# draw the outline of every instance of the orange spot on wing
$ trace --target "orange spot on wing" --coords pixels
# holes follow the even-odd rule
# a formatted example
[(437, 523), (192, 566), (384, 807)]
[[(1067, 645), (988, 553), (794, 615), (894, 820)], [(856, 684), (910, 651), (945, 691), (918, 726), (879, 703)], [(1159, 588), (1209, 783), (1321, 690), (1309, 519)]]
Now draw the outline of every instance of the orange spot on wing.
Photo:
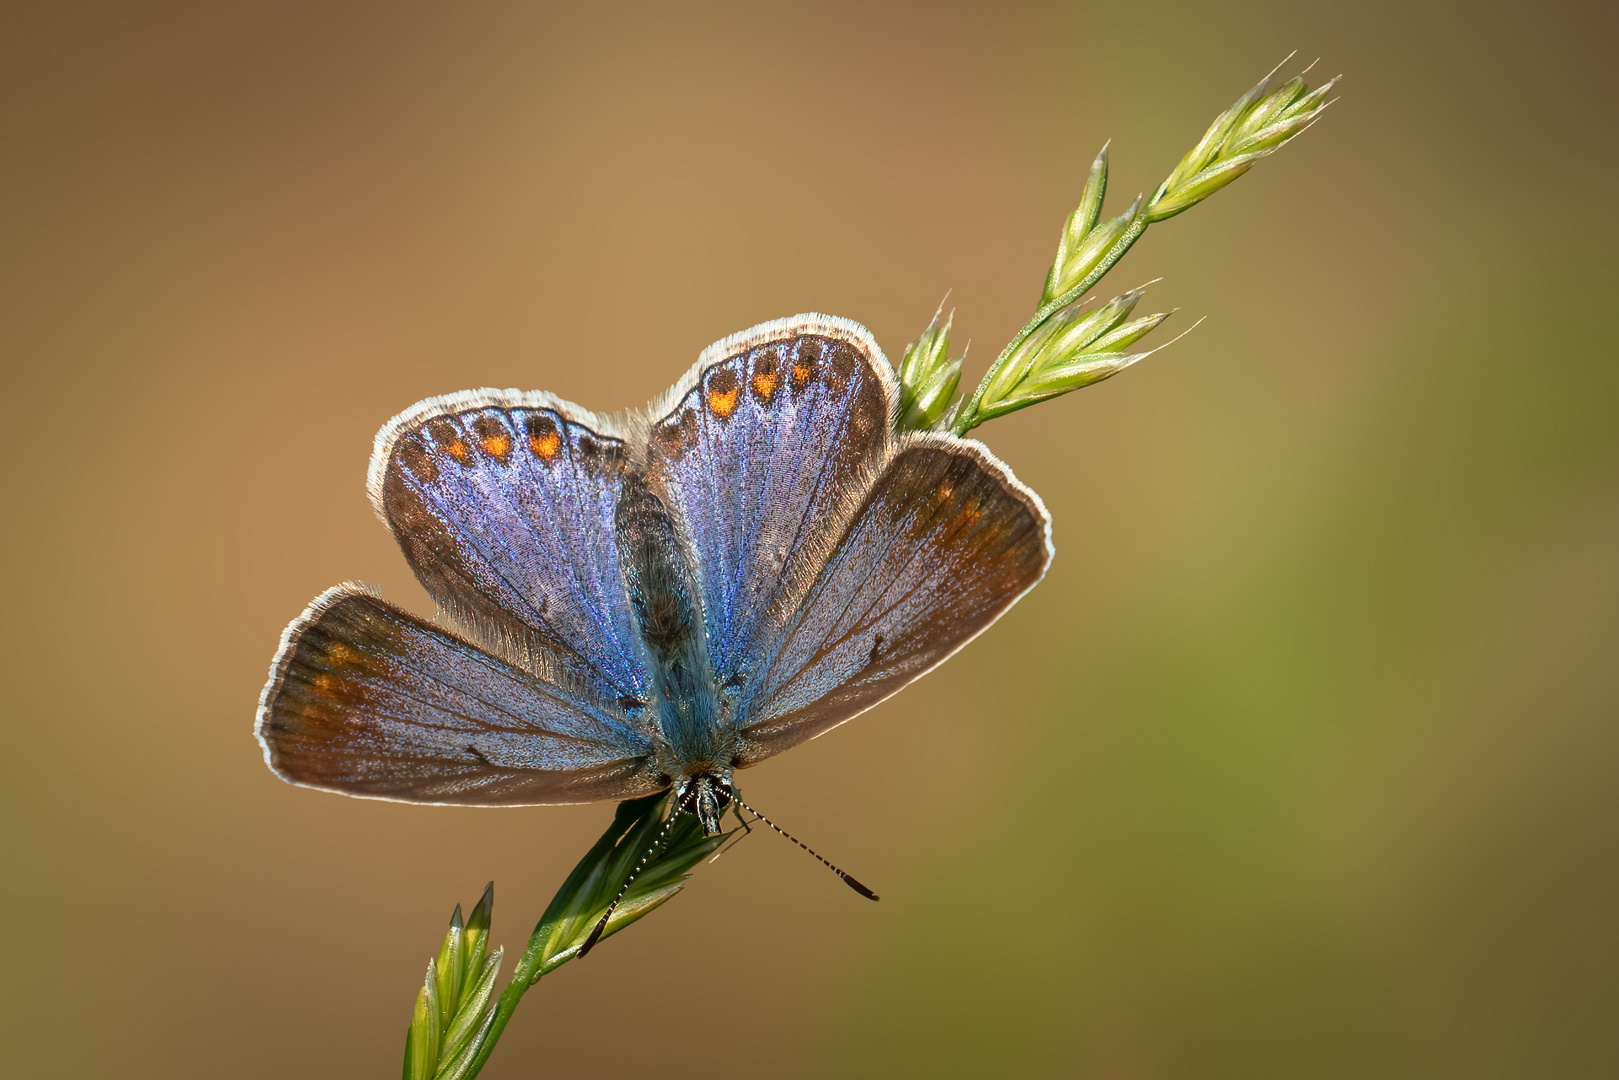
[(723, 418), (729, 417), (735, 410), (740, 396), (740, 390), (734, 386), (730, 390), (724, 391), (713, 389), (709, 391), (707, 400), (709, 407), (713, 413)]
[(809, 380), (813, 373), (810, 366), (801, 362), (792, 365), (792, 377), (795, 388), (802, 388)]
[(446, 451), (453, 459), (462, 464), (466, 464), (470, 458), (470, 449), (464, 441), (458, 438), (447, 446)]
[(496, 458), (505, 458), (511, 447), (511, 439), (503, 434), (495, 434), (481, 440), (481, 447), (488, 454)]
[(560, 433), (554, 430), (530, 436), (529, 442), (531, 450), (538, 456), (547, 461), (552, 460), (558, 453), (561, 443)]
[(761, 370), (756, 373), (752, 380), (753, 388), (760, 399), (767, 402), (771, 399), (780, 381), (780, 372), (772, 367), (769, 371)]

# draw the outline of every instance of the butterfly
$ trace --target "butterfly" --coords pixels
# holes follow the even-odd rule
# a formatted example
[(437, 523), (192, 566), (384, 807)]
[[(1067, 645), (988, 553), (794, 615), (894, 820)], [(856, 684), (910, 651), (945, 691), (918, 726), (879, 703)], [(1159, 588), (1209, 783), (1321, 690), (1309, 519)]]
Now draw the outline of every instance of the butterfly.
[(691, 811), (712, 836), (736, 794), (734, 774), (855, 717), (939, 664), (998, 618), (1042, 578), (1052, 554), (1046, 508), (982, 443), (935, 432), (896, 433), (899, 389), (873, 335), (853, 321), (811, 314), (766, 323), (711, 345), (687, 374), (644, 411), (609, 419), (541, 392), (480, 389), (426, 399), (393, 418), (377, 435), (367, 480), (371, 501), (439, 610), (436, 621), (419, 618), (352, 582), (323, 592), (286, 628), (260, 700), (255, 729), (270, 770), (291, 783), (357, 796), (433, 804), (520, 805), (622, 800), (672, 789), (671, 815)]

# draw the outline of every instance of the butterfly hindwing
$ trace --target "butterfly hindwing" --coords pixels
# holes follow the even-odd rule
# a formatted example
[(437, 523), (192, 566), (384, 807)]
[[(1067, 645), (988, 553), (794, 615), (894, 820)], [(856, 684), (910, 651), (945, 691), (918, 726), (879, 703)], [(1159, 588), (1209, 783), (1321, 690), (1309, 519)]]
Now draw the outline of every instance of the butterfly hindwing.
[(747, 680), (810, 587), (838, 536), (890, 451), (894, 380), (869, 332), (849, 321), (822, 316), (800, 316), (761, 326), (719, 342), (706, 351), (691, 372), (654, 408), (647, 467), (659, 479), (688, 535), (701, 592), (709, 658), (717, 681), (733, 690)]
[(1051, 556), (1048, 515), (1039, 500), (980, 444), (942, 434), (911, 436), (880, 475), (804, 599), (744, 694), (741, 706), (742, 762), (749, 765), (831, 728), (884, 699), (947, 658), (991, 623), (1042, 578)]
[(428, 593), (483, 645), (546, 678), (628, 711), (646, 704), (650, 681), (625, 590), (614, 531), (615, 512), (629, 465), (624, 439), (611, 432), (609, 422), (544, 394), (509, 391), (474, 391), (423, 401), (391, 422), (378, 435), (370, 482), (372, 498)]
[(256, 730), (272, 771), (294, 783), (361, 796), (431, 803), (514, 805), (630, 798), (658, 789), (645, 764), (652, 747), (646, 732), (352, 585), (328, 590), (288, 628), (263, 695)]

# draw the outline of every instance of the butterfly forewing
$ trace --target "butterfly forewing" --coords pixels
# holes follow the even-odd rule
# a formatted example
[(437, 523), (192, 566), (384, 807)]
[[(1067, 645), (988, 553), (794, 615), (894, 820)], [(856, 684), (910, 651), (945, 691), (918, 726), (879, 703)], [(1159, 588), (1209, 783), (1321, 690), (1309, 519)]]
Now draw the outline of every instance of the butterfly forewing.
[(651, 748), (645, 732), (354, 586), (341, 586), (318, 598), (288, 630), (262, 699), (257, 731), (271, 769), (292, 782), (357, 795), (422, 802), (504, 805), (622, 799), (657, 790), (644, 764)]
[(822, 316), (803, 316), (765, 325), (715, 344), (654, 414), (648, 457), (687, 533), (701, 590), (708, 652), (716, 678), (736, 692), (760, 663), (816, 578), (827, 555), (889, 453), (893, 380), (870, 335), (854, 323)]
[(631, 717), (644, 707), (650, 689), (645, 659), (631, 616), (614, 533), (615, 512), (629, 464), (623, 439), (601, 432), (606, 422), (542, 394), (478, 391), (422, 402), (379, 433), (372, 474), (372, 497), (423, 585), (481, 644), (555, 682), (570, 685)]

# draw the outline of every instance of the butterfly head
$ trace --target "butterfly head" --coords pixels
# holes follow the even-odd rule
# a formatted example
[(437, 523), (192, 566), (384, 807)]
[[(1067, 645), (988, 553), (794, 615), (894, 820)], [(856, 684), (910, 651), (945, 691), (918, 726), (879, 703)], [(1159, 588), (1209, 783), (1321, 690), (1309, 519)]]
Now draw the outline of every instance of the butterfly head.
[(734, 799), (734, 789), (728, 775), (704, 772), (682, 778), (676, 785), (674, 805), (677, 813), (688, 809), (697, 815), (706, 835), (713, 836), (722, 831), (721, 818)]

